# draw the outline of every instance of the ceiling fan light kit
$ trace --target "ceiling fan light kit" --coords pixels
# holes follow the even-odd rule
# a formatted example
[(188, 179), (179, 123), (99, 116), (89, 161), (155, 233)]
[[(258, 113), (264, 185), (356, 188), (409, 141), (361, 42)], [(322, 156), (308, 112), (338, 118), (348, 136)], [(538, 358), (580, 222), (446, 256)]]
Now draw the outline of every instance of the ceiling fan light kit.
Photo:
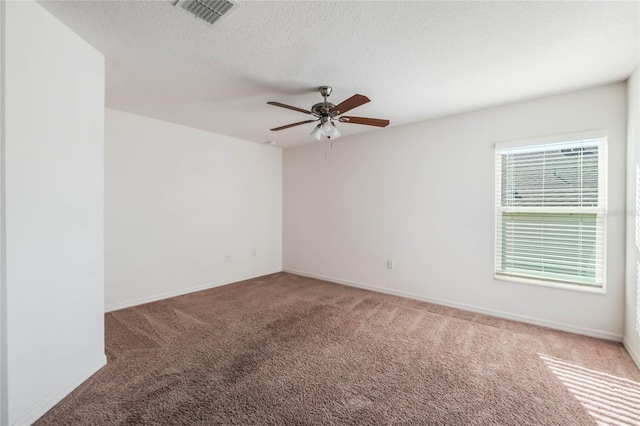
[(328, 121), (324, 124), (319, 124), (314, 128), (310, 134), (312, 136), (319, 141), (322, 139), (322, 136), (326, 136), (329, 139), (335, 140), (341, 136), (341, 134), (333, 122)]
[(319, 91), (325, 101), (315, 104), (308, 110), (272, 101), (267, 104), (280, 107), (308, 114), (314, 115), (317, 119), (307, 120), (270, 129), (273, 131), (278, 131), (304, 124), (320, 121), (320, 123), (315, 126), (310, 135), (319, 141), (325, 136), (329, 139), (336, 139), (342, 135), (336, 126), (334, 120), (344, 123), (359, 124), (380, 127), (387, 127), (390, 120), (361, 117), (354, 117), (338, 116), (348, 111), (371, 101), (364, 95), (356, 94), (337, 105), (327, 101), (327, 97), (332, 93), (332, 86), (320, 86)]

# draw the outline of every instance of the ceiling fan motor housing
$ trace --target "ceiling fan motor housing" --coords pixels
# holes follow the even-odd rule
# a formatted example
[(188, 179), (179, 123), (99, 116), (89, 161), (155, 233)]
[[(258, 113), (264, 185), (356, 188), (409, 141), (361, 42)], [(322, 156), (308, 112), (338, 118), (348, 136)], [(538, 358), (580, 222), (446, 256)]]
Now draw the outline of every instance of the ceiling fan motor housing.
[(314, 115), (321, 117), (323, 116), (327, 116), (331, 115), (330, 110), (336, 106), (332, 103), (328, 102), (322, 102), (316, 104), (312, 106), (311, 111)]
[(318, 88), (320, 93), (324, 98), (324, 101), (316, 104), (312, 106), (311, 111), (313, 114), (319, 117), (326, 117), (331, 116), (330, 110), (335, 106), (334, 104), (327, 102), (327, 97), (331, 94), (332, 90), (332, 86), (321, 86)]

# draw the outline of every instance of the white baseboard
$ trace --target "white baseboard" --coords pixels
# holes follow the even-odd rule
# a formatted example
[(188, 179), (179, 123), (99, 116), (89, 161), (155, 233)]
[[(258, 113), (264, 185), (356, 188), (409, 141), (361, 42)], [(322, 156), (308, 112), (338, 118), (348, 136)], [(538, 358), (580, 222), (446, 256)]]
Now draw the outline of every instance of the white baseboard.
[(38, 403), (29, 411), (11, 424), (17, 426), (22, 426), (31, 425), (41, 417), (92, 375), (107, 364), (106, 356), (103, 355), (100, 361), (90, 367), (81, 375), (74, 380), (70, 382), (54, 395), (50, 395), (46, 397)]
[(346, 280), (321, 275), (293, 269), (283, 268), (283, 272), (286, 272), (302, 276), (319, 279), (335, 283), (391, 295), (399, 296), (473, 312), (536, 325), (587, 336), (619, 342), (622, 342), (622, 335), (617, 334), (606, 331), (593, 329), (526, 316), (457, 302), (444, 299), (436, 298), (399, 290), (390, 289), (382, 287)]
[(635, 350), (626, 340), (627, 339), (623, 339), (623, 344), (626, 350), (635, 363), (638, 368), (640, 369), (640, 353)]
[(275, 273), (282, 272), (281, 267), (270, 271), (266, 271), (258, 274), (241, 277), (228, 281), (217, 283), (211, 283), (203, 285), (191, 287), (163, 293), (152, 295), (130, 300), (108, 305), (105, 306), (105, 312), (108, 312), (135, 306), (182, 295), (226, 285), (241, 281), (252, 279)]

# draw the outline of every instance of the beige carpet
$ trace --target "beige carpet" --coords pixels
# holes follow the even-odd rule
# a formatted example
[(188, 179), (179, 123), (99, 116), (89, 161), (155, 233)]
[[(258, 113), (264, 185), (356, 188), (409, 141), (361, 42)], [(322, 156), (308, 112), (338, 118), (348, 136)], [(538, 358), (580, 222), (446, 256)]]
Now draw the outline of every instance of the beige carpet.
[(107, 365), (46, 414), (37, 425), (215, 425), (305, 425), (324, 424), (347, 425), (551, 425), (640, 424), (640, 373), (620, 344), (565, 333), (387, 295), (383, 295), (284, 273), (272, 275), (106, 314)]

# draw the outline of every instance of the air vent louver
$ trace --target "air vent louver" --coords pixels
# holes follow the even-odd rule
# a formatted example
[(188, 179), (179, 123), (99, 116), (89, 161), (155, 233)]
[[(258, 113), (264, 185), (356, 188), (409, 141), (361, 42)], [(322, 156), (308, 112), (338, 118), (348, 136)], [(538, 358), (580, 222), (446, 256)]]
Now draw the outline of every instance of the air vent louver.
[(220, 0), (180, 0), (174, 5), (181, 8), (200, 19), (212, 25), (228, 15), (233, 11), (237, 9), (239, 5), (238, 1)]

